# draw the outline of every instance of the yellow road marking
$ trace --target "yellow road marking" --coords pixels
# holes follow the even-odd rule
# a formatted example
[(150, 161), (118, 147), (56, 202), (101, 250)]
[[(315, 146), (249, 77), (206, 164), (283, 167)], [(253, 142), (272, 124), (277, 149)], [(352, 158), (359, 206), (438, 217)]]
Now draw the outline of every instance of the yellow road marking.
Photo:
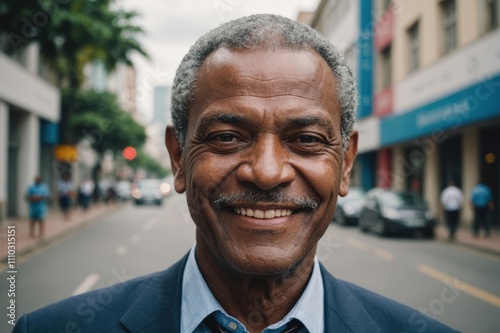
[(447, 285), (451, 285), (456, 289), (468, 294), (485, 302), (500, 308), (500, 297), (499, 297), (484, 290), (476, 287), (460, 280), (455, 277), (450, 276), (433, 268), (423, 264), (417, 265), (417, 270), (421, 273), (447, 284)]
[(358, 240), (352, 238), (348, 238), (346, 241), (347, 244), (351, 246), (360, 250), (361, 250), (365, 251), (369, 249), (369, 246), (366, 244)]
[(394, 259), (394, 255), (390, 252), (379, 248), (376, 248), (374, 252), (376, 255), (386, 260), (392, 260)]

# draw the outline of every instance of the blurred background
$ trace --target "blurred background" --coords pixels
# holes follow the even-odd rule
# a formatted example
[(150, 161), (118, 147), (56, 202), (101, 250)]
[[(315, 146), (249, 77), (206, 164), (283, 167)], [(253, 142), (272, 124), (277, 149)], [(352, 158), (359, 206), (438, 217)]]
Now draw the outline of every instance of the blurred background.
[[(182, 196), (174, 193), (168, 157), (163, 141), (165, 127), (170, 121), (170, 92), (175, 69), (191, 45), (204, 33), (228, 20), (256, 13), (276, 13), (311, 26), (337, 46), (347, 60), (357, 80), (359, 92), (359, 151), (351, 181), (359, 202), (340, 202), (334, 221), (344, 225), (359, 225), (362, 231), (374, 231), (383, 236), (400, 231), (427, 237), (377, 238), (357, 232), (359, 228), (331, 226), (319, 248), (323, 263), (335, 274), (410, 305), (466, 332), (499, 332), (498, 312), (500, 305), (500, 235), (500, 0), (294, 0), (290, 1), (202, 0), (45, 0), (31, 1), (1, 0), (0, 5), (0, 215), (2, 256), (4, 251), (7, 225), (16, 225), (19, 260), (26, 273), (18, 276), (20, 296), (18, 315), (79, 292), (166, 267), (188, 250), (193, 241), (194, 229)], [(29, 238), (27, 190), (39, 174), (51, 191), (44, 239)], [(448, 243), (440, 196), (451, 179), (464, 194), (456, 242)], [(469, 197), (480, 179), (491, 189), (493, 209), (488, 213), (489, 238), (473, 235), (474, 210)], [(384, 190), (399, 196), (400, 206), (372, 211)], [(422, 216), (407, 214), (408, 194), (418, 199)], [(69, 188), (70, 208), (64, 215), (58, 204), (64, 188)], [(60, 280), (53, 277), (58, 271), (89, 261)], [(142, 238), (149, 246), (134, 247)]]

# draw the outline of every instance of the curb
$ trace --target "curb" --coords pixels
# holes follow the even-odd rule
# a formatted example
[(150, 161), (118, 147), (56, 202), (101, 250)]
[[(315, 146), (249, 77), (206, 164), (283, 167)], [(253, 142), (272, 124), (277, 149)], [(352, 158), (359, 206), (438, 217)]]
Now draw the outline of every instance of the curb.
[(457, 241), (449, 241), (446, 239), (436, 239), (437, 241), (450, 245), (458, 246), (471, 249), (480, 252), (492, 255), (499, 256), (500, 256), (500, 250), (495, 249), (483, 246)]

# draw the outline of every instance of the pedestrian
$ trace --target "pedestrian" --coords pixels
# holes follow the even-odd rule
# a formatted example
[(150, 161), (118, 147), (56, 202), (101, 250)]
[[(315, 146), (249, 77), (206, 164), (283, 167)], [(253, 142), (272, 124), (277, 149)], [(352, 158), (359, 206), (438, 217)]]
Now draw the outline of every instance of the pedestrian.
[(460, 216), (460, 212), (464, 199), (462, 190), (457, 187), (455, 181), (450, 180), (447, 187), (443, 191), (441, 194), (441, 204), (445, 214), (446, 221), (449, 231), (449, 240), (454, 240), (456, 231), (459, 223)]
[(89, 206), (92, 196), (95, 187), (93, 181), (88, 178), (84, 178), (86, 179), (80, 184), (80, 191), (79, 189), (81, 204), (84, 211), (85, 212), (88, 210)]
[[(330, 224), (338, 195), (347, 196), (350, 176), (357, 150), (358, 133), (355, 129), (356, 91), (354, 78), (345, 60), (329, 41), (310, 27), (280, 16), (260, 14), (227, 22), (199, 39), (183, 59), (177, 71), (172, 90), (172, 114), (174, 127), (167, 126), (165, 140), (169, 153), (176, 192), (185, 193), (190, 214), (196, 226), (196, 243), (180, 261), (165, 271), (71, 298), (21, 317), (13, 332), (24, 332), (33, 326), (38, 332), (61, 331), (71, 322), (78, 331), (137, 332), (410, 332), (455, 332), (448, 327), (414, 309), (333, 277), (320, 263), (316, 255), (318, 243)], [(83, 310), (91, 301), (98, 302), (99, 310)]]
[(38, 175), (35, 178), (35, 182), (29, 186), (26, 192), (26, 198), (29, 202), (30, 222), (30, 227), (29, 233), (31, 238), (35, 238), (35, 232), (36, 224), (38, 221), (38, 234), (39, 238), (43, 238), (44, 234), (44, 223), (47, 212), (47, 203), (49, 199), (50, 195), (50, 190), (48, 185), (42, 181), (42, 177)]
[(73, 184), (68, 173), (66, 173), (62, 175), (62, 178), (58, 182), (57, 187), (60, 207), (66, 221), (70, 220), (70, 210), (72, 202), (72, 198), (74, 194)]
[(480, 180), (473, 189), (472, 191), (470, 200), (474, 211), (473, 234), (474, 237), (479, 237), (480, 232), (484, 227), (485, 237), (489, 237), (490, 233), (489, 218), (489, 211), (494, 209), (493, 197), (491, 191), (484, 181)]

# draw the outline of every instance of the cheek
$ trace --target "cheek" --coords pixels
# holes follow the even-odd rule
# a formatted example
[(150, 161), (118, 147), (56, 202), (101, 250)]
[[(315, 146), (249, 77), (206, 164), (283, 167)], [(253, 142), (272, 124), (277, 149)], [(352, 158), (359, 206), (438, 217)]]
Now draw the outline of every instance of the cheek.
[(329, 201), (332, 197), (336, 197), (338, 194), (341, 177), (341, 169), (333, 158), (325, 158), (311, 163), (297, 162), (297, 171), (303, 176), (309, 187), (313, 189), (322, 201)]
[(222, 191), (227, 185), (234, 169), (231, 162), (227, 159), (220, 156), (216, 156), (206, 153), (200, 153), (188, 158), (187, 163), (190, 166), (187, 172), (188, 186), (187, 193), (189, 202), (197, 207), (202, 208), (213, 201), (216, 195)]

